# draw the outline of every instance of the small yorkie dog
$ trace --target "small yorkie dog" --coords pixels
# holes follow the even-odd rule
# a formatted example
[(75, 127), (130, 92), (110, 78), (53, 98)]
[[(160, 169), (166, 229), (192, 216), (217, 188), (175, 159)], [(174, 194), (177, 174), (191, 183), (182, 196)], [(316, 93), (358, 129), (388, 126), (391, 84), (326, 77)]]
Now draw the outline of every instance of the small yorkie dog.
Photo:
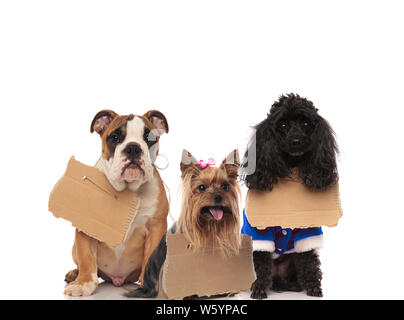
[[(238, 255), (240, 247), (240, 213), (239, 209), (240, 189), (237, 181), (238, 177), (238, 171), (240, 164), (238, 152), (236, 149), (226, 157), (219, 167), (215, 167), (213, 159), (206, 162), (202, 161), (198, 162), (188, 151), (183, 150), (181, 165), (182, 179), (182, 200), (181, 209), (178, 221), (169, 229), (168, 233), (183, 233), (193, 249), (197, 251), (202, 250), (212, 243), (219, 248), (224, 256)], [(164, 236), (148, 261), (145, 272), (143, 286), (126, 294), (127, 297), (149, 298), (156, 297), (159, 293), (159, 281), (160, 271), (165, 261), (167, 253), (166, 236)]]

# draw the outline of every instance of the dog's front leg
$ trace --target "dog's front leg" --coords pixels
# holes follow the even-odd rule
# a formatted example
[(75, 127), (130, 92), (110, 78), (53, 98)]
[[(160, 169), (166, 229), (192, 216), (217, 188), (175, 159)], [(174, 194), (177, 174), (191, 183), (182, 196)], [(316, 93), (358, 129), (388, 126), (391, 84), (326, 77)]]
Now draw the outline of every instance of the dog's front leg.
[(155, 249), (156, 248), (167, 231), (167, 223), (166, 219), (161, 219), (153, 218), (148, 221), (147, 226), (149, 233), (146, 238), (145, 242), (144, 251), (144, 256), (142, 266), (142, 270), (139, 279), (143, 287), (144, 275), (147, 263), (150, 257)]
[(308, 296), (322, 297), (323, 295), (321, 285), (322, 276), (322, 272), (320, 266), (321, 265), (319, 257), (315, 249), (310, 251), (296, 254), (295, 259), (295, 263), (296, 269), (297, 279), (302, 288), (306, 291)]
[(263, 299), (267, 298), (266, 290), (269, 288), (271, 280), (272, 261), (271, 257), (271, 253), (266, 251), (253, 251), (253, 261), (257, 279), (252, 285), (251, 290), (251, 298), (256, 299)]
[(88, 296), (92, 294), (98, 286), (98, 282), (96, 256), (97, 240), (94, 239), (81, 232), (76, 229), (75, 238), (75, 246), (74, 259), (77, 264), (78, 270), (78, 274), (75, 280), (68, 284), (64, 292), (66, 295), (75, 296)]

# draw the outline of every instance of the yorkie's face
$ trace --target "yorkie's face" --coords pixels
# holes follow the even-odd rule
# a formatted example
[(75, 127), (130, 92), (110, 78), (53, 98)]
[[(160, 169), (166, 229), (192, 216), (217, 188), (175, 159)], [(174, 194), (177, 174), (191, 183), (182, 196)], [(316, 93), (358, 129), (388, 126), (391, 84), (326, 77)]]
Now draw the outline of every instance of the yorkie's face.
[(201, 225), (212, 224), (219, 224), (220, 226), (222, 220), (229, 220), (233, 221), (233, 216), (239, 214), (239, 212), (234, 212), (235, 206), (237, 199), (238, 187), (237, 182), (234, 177), (229, 177), (229, 176), (224, 168), (207, 167), (199, 172), (199, 175), (194, 176), (190, 181), (191, 195), (191, 200), (193, 203), (195, 208), (195, 212), (198, 216), (198, 221)]
[[(196, 249), (204, 246), (208, 241), (212, 240), (226, 251), (237, 253), (239, 248), (240, 233), (239, 210), (239, 198), (240, 190), (237, 181), (239, 164), (238, 153), (235, 151), (226, 158), (219, 167), (209, 166), (205, 168), (201, 168), (195, 158), (186, 151), (184, 151), (183, 158), (181, 165), (183, 185), (183, 200), (180, 217), (178, 222), (180, 229), (184, 232), (189, 234), (189, 238)], [(184, 155), (189, 158), (184, 160)]]

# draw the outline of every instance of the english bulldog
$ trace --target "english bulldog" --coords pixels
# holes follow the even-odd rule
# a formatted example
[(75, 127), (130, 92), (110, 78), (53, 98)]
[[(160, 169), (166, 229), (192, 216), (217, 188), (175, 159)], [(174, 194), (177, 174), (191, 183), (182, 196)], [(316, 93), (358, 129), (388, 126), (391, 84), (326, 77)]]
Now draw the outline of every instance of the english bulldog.
[(150, 256), (167, 230), (167, 218), (169, 206), (162, 180), (154, 164), (159, 150), (159, 138), (162, 133), (168, 133), (169, 129), (166, 117), (160, 112), (156, 110), (149, 111), (142, 116), (131, 115), (119, 115), (111, 110), (102, 110), (96, 114), (91, 124), (91, 132), (96, 132), (100, 135), (102, 144), (102, 154), (95, 166), (103, 172), (113, 187), (118, 191), (122, 191), (127, 188), (135, 193), (140, 201), (139, 209), (130, 227), (125, 241), (113, 249), (101, 242), (81, 232), (76, 229), (72, 255), (77, 268), (68, 272), (65, 278), (67, 284), (64, 293), (71, 296), (89, 296), (97, 289), (99, 277), (119, 287), (125, 283), (139, 281), (143, 284), (143, 278), (146, 264)]

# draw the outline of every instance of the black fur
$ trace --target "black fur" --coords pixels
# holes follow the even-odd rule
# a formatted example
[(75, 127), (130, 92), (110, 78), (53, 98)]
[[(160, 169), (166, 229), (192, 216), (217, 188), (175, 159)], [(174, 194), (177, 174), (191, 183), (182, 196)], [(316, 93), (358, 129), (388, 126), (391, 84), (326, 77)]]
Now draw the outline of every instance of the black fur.
[(253, 251), (253, 258), (254, 266), (257, 278), (255, 282), (252, 284), (251, 291), (251, 298), (256, 299), (263, 299), (267, 297), (266, 291), (270, 284), (271, 280), (271, 268), (272, 270), (271, 254), (270, 252), (258, 251)]
[[(321, 117), (311, 101), (294, 94), (282, 95), (279, 100), (273, 104), (265, 120), (255, 126), (256, 132), (249, 145), (256, 144), (256, 171), (248, 176), (245, 169), (248, 163), (247, 159), (248, 149), (246, 153), (241, 170), (241, 177), (245, 182), (248, 188), (263, 190), (271, 190), (280, 178), (288, 177), (291, 167), (297, 167), (304, 184), (311, 189), (323, 190), (338, 179), (336, 156), (338, 150), (333, 130), (325, 119)], [(280, 127), (283, 120), (290, 124), (284, 132)], [(310, 126), (306, 129), (302, 126), (303, 121), (308, 121)], [(293, 140), (300, 140), (301, 144), (293, 147)], [(293, 153), (303, 153), (298, 156), (291, 155)]]
[[(135, 289), (130, 292), (125, 294), (126, 297), (141, 298), (152, 298), (158, 296), (159, 285), (159, 281), (160, 271), (165, 261), (167, 253), (166, 234), (161, 240), (159, 244), (153, 252), (149, 259), (145, 270), (143, 283), (143, 287)], [(176, 231), (176, 224), (175, 222), (168, 232), (175, 233)]]
[[(336, 162), (336, 155), (338, 151), (334, 133), (328, 122), (319, 115), (312, 102), (295, 94), (289, 94), (280, 96), (278, 101), (273, 104), (265, 120), (255, 126), (256, 132), (250, 142), (241, 167), (241, 178), (249, 188), (261, 190), (272, 190), (280, 178), (284, 178), (290, 175), (292, 168), (297, 168), (299, 175), (305, 186), (313, 190), (323, 190), (338, 180), (338, 174)], [(308, 252), (287, 254), (273, 261), (269, 252), (254, 252), (254, 262), (257, 278), (251, 288), (251, 298), (260, 299), (267, 298), (266, 289), (270, 287), (275, 291), (300, 291), (305, 290), (309, 296), (322, 296), (321, 283), (322, 276), (319, 257), (314, 250)], [(249, 152), (254, 144), (256, 148), (256, 168), (254, 173), (249, 174), (247, 169)]]
[(322, 297), (321, 281), (322, 279), (321, 265), (319, 257), (316, 251), (312, 250), (307, 252), (293, 254), (292, 258), (296, 269), (296, 277), (297, 282), (301, 287), (301, 289), (306, 290), (307, 295), (311, 296)]
[(312, 250), (307, 252), (286, 254), (281, 256), (277, 259), (272, 260), (270, 252), (258, 251), (253, 251), (253, 259), (257, 280), (252, 284), (251, 291), (251, 298), (256, 299), (263, 299), (267, 298), (267, 291), (270, 287), (274, 291), (278, 292), (289, 291), (299, 292), (305, 290), (309, 296), (321, 297), (322, 293), (321, 284), (322, 276), (320, 260), (316, 251)]

